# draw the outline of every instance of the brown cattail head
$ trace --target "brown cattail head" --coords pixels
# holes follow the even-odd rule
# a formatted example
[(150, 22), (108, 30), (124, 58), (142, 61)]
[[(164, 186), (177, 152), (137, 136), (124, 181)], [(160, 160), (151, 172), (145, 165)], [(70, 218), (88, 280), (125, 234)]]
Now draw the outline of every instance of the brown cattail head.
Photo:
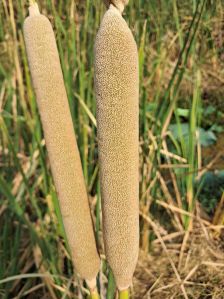
[(123, 290), (127, 289), (132, 283), (132, 277), (137, 263), (139, 243), (139, 209), (138, 205), (139, 187), (139, 175), (138, 164), (139, 160), (138, 149), (139, 93), (138, 56), (137, 47), (132, 34), (120, 12), (114, 5), (110, 5), (102, 20), (96, 39), (95, 46), (95, 86), (97, 101), (97, 130), (99, 154), (100, 176), (102, 199), (103, 225), (103, 235), (107, 260), (112, 268), (118, 289)]
[(113, 5), (122, 13), (126, 5), (128, 4), (129, 0), (103, 0), (107, 8), (110, 8), (108, 7), (112, 4)]
[(80, 158), (75, 136), (65, 88), (55, 39), (52, 27), (48, 19), (39, 12), (37, 4), (34, 4), (29, 8), (30, 16), (26, 18), (24, 25), (24, 34), (26, 47), (30, 69), (38, 106), (40, 114), (50, 162), (51, 169), (60, 204), (63, 220), (75, 267), (82, 278), (86, 279), (91, 289), (94, 289), (96, 285), (96, 276), (99, 270), (100, 262), (96, 247), (90, 211)]

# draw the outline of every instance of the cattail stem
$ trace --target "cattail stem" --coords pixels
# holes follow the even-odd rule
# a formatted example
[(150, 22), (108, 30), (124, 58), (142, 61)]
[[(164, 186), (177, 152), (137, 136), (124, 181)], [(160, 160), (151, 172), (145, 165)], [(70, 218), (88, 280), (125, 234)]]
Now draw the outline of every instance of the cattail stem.
[(110, 269), (108, 277), (108, 281), (107, 294), (106, 299), (112, 299), (116, 296), (114, 296), (116, 292), (116, 285), (113, 274), (112, 270)]
[(129, 290), (122, 290), (124, 291), (119, 291), (119, 299), (129, 299)]
[(95, 292), (91, 292), (90, 298), (93, 299), (100, 299), (100, 297), (97, 291), (93, 291)]

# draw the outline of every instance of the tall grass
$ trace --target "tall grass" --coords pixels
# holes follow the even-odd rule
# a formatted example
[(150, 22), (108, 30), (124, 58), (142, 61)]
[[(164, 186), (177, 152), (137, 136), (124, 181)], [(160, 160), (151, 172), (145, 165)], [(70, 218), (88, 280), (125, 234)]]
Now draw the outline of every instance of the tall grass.
[[(22, 24), (27, 13), (28, 1), (1, 0), (0, 6), (0, 171), (0, 298), (24, 298), (30, 294), (50, 294), (50, 298), (85, 298), (88, 292), (83, 284), (73, 271), (67, 247), (58, 203), (48, 163), (44, 139), (29, 72), (22, 31)], [(156, 1), (130, 0), (125, 17), (138, 43), (140, 67), (140, 199), (141, 213), (153, 215), (157, 219), (165, 203), (193, 214), (198, 192), (194, 184), (200, 163), (200, 147), (197, 129), (201, 120), (202, 93), (207, 65), (206, 57), (213, 57), (213, 61), (219, 61), (219, 50), (212, 36), (214, 22), (223, 6), (222, 0), (210, 1), (203, 0), (199, 1)], [(95, 224), (97, 242), (102, 254), (102, 240), (100, 194), (99, 187), (95, 112), (96, 108), (93, 87), (93, 54), (94, 38), (104, 11), (104, 7), (101, 0), (67, 1), (39, 0), (42, 12), (49, 16), (54, 26), (71, 111), (75, 129)], [(164, 221), (160, 221), (163, 226), (169, 217), (169, 226), (180, 231), (189, 229), (192, 225), (190, 217), (176, 212), (172, 209), (165, 209)], [(112, 298), (115, 292), (113, 278), (104, 260), (98, 282), (102, 297)], [(151, 238), (148, 222), (141, 218), (141, 248), (148, 252)], [(189, 131), (187, 139), (183, 137), (183, 119), (188, 123)], [(174, 123), (177, 133), (175, 137), (169, 125)], [(110, 277), (107, 295), (105, 289), (106, 277)], [(204, 38), (205, 32), (209, 32), (209, 38)]]

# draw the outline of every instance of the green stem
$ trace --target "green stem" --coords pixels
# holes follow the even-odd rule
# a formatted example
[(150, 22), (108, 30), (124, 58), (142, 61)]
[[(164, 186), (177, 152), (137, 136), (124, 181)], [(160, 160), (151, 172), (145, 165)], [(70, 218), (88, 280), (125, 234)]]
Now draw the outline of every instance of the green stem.
[(119, 291), (119, 299), (129, 299), (129, 290), (125, 290), (123, 291)]
[(91, 293), (90, 298), (91, 299), (100, 299), (100, 297), (97, 291), (95, 291)]
[(109, 270), (108, 283), (107, 294), (106, 299), (113, 299), (115, 297), (116, 289), (116, 285), (113, 274), (111, 269)]

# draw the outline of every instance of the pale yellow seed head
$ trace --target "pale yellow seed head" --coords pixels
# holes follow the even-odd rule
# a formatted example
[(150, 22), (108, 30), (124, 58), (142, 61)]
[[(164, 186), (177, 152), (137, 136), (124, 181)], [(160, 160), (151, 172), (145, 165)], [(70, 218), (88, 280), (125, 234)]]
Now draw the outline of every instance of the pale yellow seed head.
[(25, 20), (24, 27), (24, 34), (26, 47), (30, 69), (37, 102), (41, 118), (52, 173), (59, 200), (63, 220), (75, 267), (79, 274), (90, 284), (90, 288), (94, 288), (96, 284), (96, 276), (99, 270), (100, 262), (96, 247), (90, 211), (80, 158), (75, 136), (65, 88), (55, 39), (51, 24), (47, 18), (39, 13), (38, 6), (35, 4), (29, 8), (30, 16)]
[(117, 8), (110, 4), (109, 10), (105, 14), (102, 21), (96, 38), (95, 47), (95, 86), (97, 101), (97, 130), (99, 153), (101, 192), (102, 196), (103, 226), (103, 233), (106, 256), (111, 267), (119, 290), (126, 290), (132, 283), (133, 274), (137, 263), (139, 243), (139, 209), (138, 205), (139, 189), (139, 171), (138, 167), (139, 161), (138, 149), (139, 115), (139, 89), (138, 56), (137, 47), (131, 32)]

